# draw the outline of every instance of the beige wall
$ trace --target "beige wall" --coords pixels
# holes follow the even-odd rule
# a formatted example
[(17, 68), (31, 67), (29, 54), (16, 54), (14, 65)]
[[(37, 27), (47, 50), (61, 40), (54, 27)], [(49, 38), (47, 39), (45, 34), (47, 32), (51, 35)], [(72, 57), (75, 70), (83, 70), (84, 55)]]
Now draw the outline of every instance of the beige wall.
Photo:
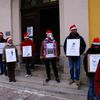
[[(89, 39), (88, 24), (88, 0), (59, 0), (59, 4), (60, 20), (60, 44), (63, 45), (64, 43), (65, 38), (69, 35), (70, 31), (69, 30), (70, 25), (75, 24), (76, 24), (76, 25), (78, 29), (78, 31), (83, 38), (85, 39), (87, 45), (87, 49), (89, 44), (88, 38)], [(62, 46), (61, 48), (61, 52), (59, 64), (64, 67), (64, 71), (67, 73), (69, 71), (67, 66), (68, 62), (67, 58), (65, 56), (64, 51)]]
[[(12, 0), (12, 35), (14, 42), (15, 45), (19, 45), (21, 42), (21, 20), (20, 13), (21, 15), (20, 10), (20, 0)], [(21, 47), (17, 46), (18, 50), (19, 55), (20, 53), (20, 48)]]
[(0, 32), (1, 30), (4, 34), (6, 31), (10, 31), (11, 33), (11, 0), (0, 0)]

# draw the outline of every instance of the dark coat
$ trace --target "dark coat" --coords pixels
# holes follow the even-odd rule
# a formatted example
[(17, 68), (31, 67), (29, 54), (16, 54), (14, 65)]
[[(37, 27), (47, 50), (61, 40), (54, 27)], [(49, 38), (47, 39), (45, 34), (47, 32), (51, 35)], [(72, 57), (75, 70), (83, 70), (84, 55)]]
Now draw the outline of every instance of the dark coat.
[(83, 60), (84, 67), (87, 77), (94, 77), (94, 74), (96, 73), (89, 73), (88, 70), (88, 54), (100, 54), (100, 45), (98, 49), (95, 49), (94, 46), (96, 46), (92, 44), (91, 46), (92, 47), (87, 50)]
[(99, 98), (99, 100), (100, 100), (100, 61), (99, 59), (99, 63), (96, 71), (94, 83), (94, 86), (96, 94)]
[(25, 46), (32, 46), (32, 57), (22, 57), (23, 59), (23, 61), (26, 61), (24, 62), (33, 60), (34, 56), (34, 42), (32, 40), (28, 39), (27, 42), (25, 39), (21, 44), (21, 52), (24, 45)]
[[(6, 40), (2, 38), (1, 40), (0, 38), (0, 43), (5, 43), (6, 41)], [(2, 54), (0, 54), (0, 61), (2, 61)]]
[(86, 44), (83, 38), (82, 38), (77, 32), (74, 36), (73, 33), (70, 33), (68, 37), (65, 39), (64, 44), (64, 52), (66, 56), (66, 51), (67, 45), (66, 47), (67, 41), (67, 39), (80, 39), (80, 55), (84, 53), (82, 52), (84, 52), (86, 48)]

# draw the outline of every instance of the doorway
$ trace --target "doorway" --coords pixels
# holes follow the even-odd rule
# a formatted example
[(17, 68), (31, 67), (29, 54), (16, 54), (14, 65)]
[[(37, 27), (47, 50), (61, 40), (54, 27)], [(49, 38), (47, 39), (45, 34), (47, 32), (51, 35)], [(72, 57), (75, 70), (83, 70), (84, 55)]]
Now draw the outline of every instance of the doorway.
[[(53, 34), (53, 35), (55, 39), (58, 43), (59, 45), (60, 43), (60, 37), (59, 22), (59, 5), (57, 4), (55, 5), (53, 5), (49, 6), (51, 5), (47, 6), (49, 5), (44, 6), (40, 7), (42, 6), (39, 7), (23, 9), (21, 11), (21, 15), (22, 31), (22, 41), (23, 39), (23, 33), (27, 31), (27, 27), (31, 27), (29, 26), (33, 27), (33, 36), (31, 36), (31, 37), (35, 43), (35, 63), (41, 63), (40, 56), (40, 52), (41, 42), (45, 39), (46, 35), (46, 33), (45, 35), (47, 29), (50, 28), (52, 30)], [(60, 51), (60, 46), (59, 49)]]

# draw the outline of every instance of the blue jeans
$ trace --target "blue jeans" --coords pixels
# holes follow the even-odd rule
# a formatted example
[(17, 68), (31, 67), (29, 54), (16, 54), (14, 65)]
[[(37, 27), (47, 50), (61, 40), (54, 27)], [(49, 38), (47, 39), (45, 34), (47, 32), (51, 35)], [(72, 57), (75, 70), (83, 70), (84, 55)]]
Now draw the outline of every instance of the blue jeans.
[(99, 100), (99, 98), (95, 95), (94, 86), (94, 77), (90, 77), (89, 80), (89, 87), (88, 94), (88, 98), (96, 98), (93, 100)]
[[(70, 79), (72, 80), (76, 79), (74, 80), (79, 80), (80, 70), (80, 56), (76, 57), (68, 57), (70, 70)], [(75, 72), (75, 76), (74, 78), (74, 74)]]
[(1, 61), (0, 62), (0, 69), (1, 73), (0, 71), (1, 74), (6, 74), (7, 73), (6, 68), (6, 64)]

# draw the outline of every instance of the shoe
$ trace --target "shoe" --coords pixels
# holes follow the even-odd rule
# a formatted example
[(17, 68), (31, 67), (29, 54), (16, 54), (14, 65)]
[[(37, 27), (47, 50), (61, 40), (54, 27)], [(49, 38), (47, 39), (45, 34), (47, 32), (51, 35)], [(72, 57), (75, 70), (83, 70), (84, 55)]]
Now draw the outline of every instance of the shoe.
[(74, 82), (75, 81), (71, 79), (69, 82), (69, 85), (73, 84)]
[(16, 82), (16, 80), (13, 80), (11, 81)]
[(3, 73), (0, 73), (0, 75), (3, 75)]
[(31, 77), (33, 75), (27, 75), (29, 74), (25, 75), (25, 77)]
[(48, 78), (45, 80), (46, 83), (50, 81), (52, 79)]
[(9, 80), (9, 82), (12, 82), (12, 80)]
[(79, 80), (75, 80), (76, 85), (79, 86), (80, 85), (80, 81)]
[(57, 83), (60, 83), (60, 79), (58, 78), (56, 78)]

